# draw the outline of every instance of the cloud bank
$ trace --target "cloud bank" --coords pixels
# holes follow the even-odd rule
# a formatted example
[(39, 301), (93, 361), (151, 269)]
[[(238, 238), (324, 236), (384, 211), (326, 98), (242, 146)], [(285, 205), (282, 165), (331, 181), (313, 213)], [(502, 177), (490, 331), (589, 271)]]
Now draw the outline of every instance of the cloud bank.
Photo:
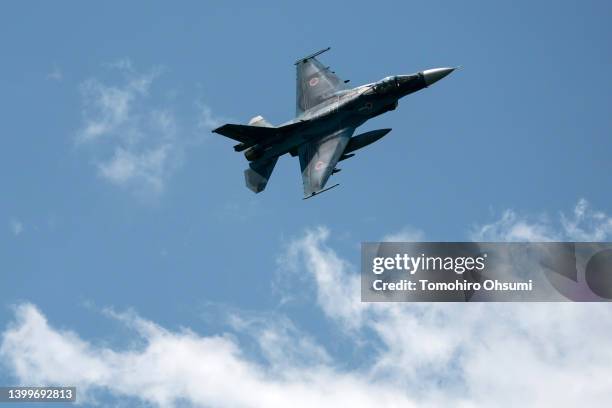
[[(2, 334), (0, 359), (22, 384), (66, 384), (79, 386), (79, 397), (92, 399), (98, 389), (120, 398), (131, 397), (153, 406), (168, 407), (179, 405), (225, 407), (331, 407), (342, 406), (369, 407), (451, 406), (468, 407), (609, 406), (612, 384), (609, 369), (612, 364), (612, 350), (608, 347), (612, 329), (612, 310), (608, 304), (543, 303), (517, 304), (441, 304), (361, 303), (357, 268), (337, 253), (330, 244), (333, 239), (329, 230), (322, 227), (306, 231), (287, 246), (280, 257), (290, 261), (288, 268), (301, 273), (312, 283), (316, 304), (336, 330), (337, 340), (347, 345), (357, 364), (347, 365), (287, 318), (237, 312), (230, 317), (231, 329), (254, 340), (258, 350), (253, 354), (232, 331), (204, 337), (188, 329), (170, 331), (133, 313), (111, 313), (134, 331), (137, 346), (121, 350), (97, 345), (81, 338), (78, 334), (53, 327), (37, 307), (26, 302), (16, 307), (14, 322)], [(498, 221), (475, 228), (493, 241), (528, 235), (538, 239), (565, 236), (573, 238), (610, 235), (608, 215), (590, 210), (587, 203), (580, 201), (571, 217), (560, 216), (558, 222), (538, 222), (506, 211)]]

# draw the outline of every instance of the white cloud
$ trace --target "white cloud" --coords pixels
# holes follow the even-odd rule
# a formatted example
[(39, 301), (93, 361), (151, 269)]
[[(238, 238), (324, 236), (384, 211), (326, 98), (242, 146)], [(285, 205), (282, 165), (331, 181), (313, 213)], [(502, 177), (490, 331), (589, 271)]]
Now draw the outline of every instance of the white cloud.
[(203, 130), (208, 131), (212, 130), (220, 126), (229, 121), (214, 115), (212, 109), (207, 105), (200, 101), (196, 102), (196, 107), (198, 111), (198, 121), (197, 125), (199, 129)]
[[(270, 372), (267, 366), (250, 361), (244, 354), (236, 340), (227, 335), (211, 336), (200, 336), (188, 330), (171, 332), (151, 322), (129, 314), (122, 316), (122, 320), (132, 327), (145, 342), (144, 348), (119, 351), (96, 346), (81, 339), (75, 333), (59, 330), (50, 326), (40, 311), (31, 304), (22, 304), (16, 308), (16, 320), (11, 328), (4, 332), (0, 355), (23, 384), (73, 384), (78, 387), (79, 398), (85, 398), (84, 402), (91, 402), (91, 390), (102, 389), (118, 397), (134, 397), (153, 405), (163, 407), (174, 406), (182, 400), (192, 406), (234, 407), (318, 407), (346, 405), (361, 407), (385, 406), (408, 407), (413, 406), (407, 397), (390, 386), (370, 382), (367, 376), (341, 372), (328, 365), (292, 365), (290, 354), (286, 359), (286, 370)], [(269, 328), (261, 337), (284, 336)], [(274, 353), (283, 353), (282, 348)]]
[(608, 240), (612, 235), (612, 217), (600, 211), (595, 211), (591, 209), (588, 202), (584, 199), (580, 199), (574, 210), (573, 218), (569, 218), (561, 213), (561, 220), (565, 235), (571, 239), (578, 241), (595, 241), (593, 242)]
[[(273, 314), (257, 315), (240, 312), (232, 314), (230, 322), (234, 330), (251, 337), (257, 345), (257, 358), (252, 358), (244, 341), (231, 333), (203, 336), (186, 329), (171, 331), (131, 313), (110, 313), (135, 330), (141, 346), (121, 350), (100, 346), (84, 340), (76, 334), (51, 327), (38, 309), (29, 303), (16, 307), (15, 321), (2, 335), (0, 358), (22, 384), (75, 384), (84, 394), (101, 388), (120, 398), (129, 396), (157, 406), (173, 406), (181, 401), (194, 406), (234, 407), (310, 407), (449, 406), (470, 407), (489, 406), (504, 407), (575, 406), (608, 407), (612, 393), (612, 378), (609, 374), (612, 358), (609, 339), (612, 334), (612, 310), (608, 304), (548, 303), (453, 303), (361, 303), (357, 269), (329, 246), (330, 231), (324, 227), (306, 231), (289, 244), (281, 258), (313, 285), (317, 303), (331, 324), (339, 328), (332, 342), (340, 341), (351, 349), (345, 351), (357, 364), (345, 364), (287, 318)], [(589, 235), (605, 229), (610, 217), (579, 203), (568, 228), (562, 220), (560, 228), (547, 221), (545, 226), (514, 215), (486, 233), (496, 230), (500, 237), (516, 238), (525, 235), (547, 238), (568, 233), (576, 228)], [(527, 229), (517, 231), (514, 227), (521, 222)]]
[[(355, 301), (355, 294), (359, 293), (360, 285), (359, 276), (347, 273), (354, 268), (350, 263), (340, 257), (331, 249), (321, 244), (328, 239), (330, 233), (327, 228), (320, 227), (316, 229), (307, 231), (303, 237), (294, 241), (288, 246), (287, 251), (280, 259), (281, 265), (301, 270), (304, 266), (310, 273), (310, 277), (314, 279), (317, 289), (317, 301), (327, 315), (333, 319), (341, 321), (348, 329), (354, 329), (361, 326), (362, 311), (366, 305)], [(341, 280), (343, 285), (334, 285)]]
[(60, 66), (54, 65), (52, 71), (47, 74), (46, 78), (50, 80), (59, 81), (63, 80), (63, 74), (59, 67)]
[(83, 82), (80, 87), (83, 107), (83, 122), (76, 134), (75, 141), (77, 146), (93, 155), (93, 161), (100, 177), (114, 185), (141, 195), (150, 196), (157, 196), (163, 192), (170, 178), (182, 163), (186, 147), (193, 145), (193, 133), (211, 129), (220, 125), (222, 121), (214, 115), (210, 107), (200, 102), (196, 102), (197, 112), (194, 123), (179, 123), (178, 116), (170, 106), (176, 95), (174, 89), (167, 92), (155, 92), (154, 85), (163, 70), (159, 68), (153, 68), (143, 73), (137, 70), (130, 59), (122, 59), (106, 65), (107, 73), (119, 75), (119, 80), (103, 80), (92, 78)]
[(23, 224), (20, 220), (16, 219), (11, 219), (9, 223), (9, 226), (12, 232), (15, 236), (18, 236), (22, 234), (24, 230), (24, 228)]
[(289, 247), (291, 255), (300, 253), (310, 259), (303, 270), (316, 280), (319, 305), (327, 315), (348, 329), (347, 334), (355, 344), (361, 344), (373, 332), (378, 345), (369, 374), (372, 378), (382, 378), (404, 390), (420, 404), (433, 403), (437, 398), (462, 400), (465, 406), (606, 406), (612, 391), (612, 379), (604, 373), (612, 363), (612, 352), (607, 345), (612, 332), (612, 311), (608, 304), (542, 303), (518, 303), (514, 304), (492, 303), (471, 304), (413, 303), (361, 303), (356, 268), (347, 266), (326, 243), (329, 233), (325, 228), (308, 232)]
[(483, 225), (475, 229), (472, 233), (472, 239), (476, 241), (491, 241), (514, 242), (531, 242), (552, 241), (560, 239), (556, 231), (551, 230), (547, 222), (543, 220), (531, 222), (518, 216), (513, 210), (505, 210), (500, 219), (492, 223)]
[(566, 217), (562, 212), (559, 217), (559, 224), (554, 223), (549, 217), (540, 217), (535, 219), (525, 216), (521, 216), (511, 209), (506, 210), (498, 221), (473, 228), (471, 238), (475, 241), (500, 241), (504, 242), (519, 241), (535, 242), (558, 241), (603, 241), (612, 237), (612, 218), (603, 212), (592, 210), (588, 202), (584, 199), (580, 199), (573, 211), (573, 217)]
[(105, 162), (98, 164), (99, 174), (116, 185), (123, 186), (137, 180), (140, 188), (157, 194), (162, 192), (164, 188), (164, 182), (167, 172), (168, 160), (169, 154), (172, 150), (172, 146), (168, 144), (153, 147), (149, 150), (134, 153), (119, 147), (115, 150), (113, 157)]
[(181, 163), (184, 147), (176, 117), (172, 110), (160, 104), (151, 94), (152, 85), (162, 71), (157, 68), (143, 74), (135, 70), (131, 61), (126, 59), (107, 65), (118, 72), (124, 80), (116, 83), (103, 82), (97, 79), (90, 79), (81, 84), (81, 91), (83, 99), (83, 124), (76, 136), (77, 145), (82, 148), (88, 147), (95, 157), (94, 161), (100, 177), (115, 185), (139, 194), (150, 195), (158, 195), (164, 191), (166, 183), (174, 171)]
[(131, 59), (125, 57), (120, 59), (106, 64), (107, 67), (116, 69), (124, 71), (133, 72), (135, 71)]
[(229, 317), (229, 323), (234, 330), (248, 335), (255, 340), (262, 356), (270, 365), (271, 369), (282, 373), (297, 367), (322, 366), (331, 362), (331, 358), (325, 349), (321, 346), (310, 336), (296, 327), (292, 321), (285, 316), (274, 313), (241, 313), (231, 313)]
[(381, 241), (386, 242), (418, 242), (424, 240), (425, 235), (423, 231), (410, 226), (405, 226), (400, 230), (390, 234), (384, 236)]

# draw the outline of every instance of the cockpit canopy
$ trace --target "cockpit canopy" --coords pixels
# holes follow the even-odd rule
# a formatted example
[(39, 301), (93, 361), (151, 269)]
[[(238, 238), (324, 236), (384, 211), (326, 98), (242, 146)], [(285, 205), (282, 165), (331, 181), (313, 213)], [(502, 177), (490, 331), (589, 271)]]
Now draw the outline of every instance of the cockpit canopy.
[(386, 93), (396, 88), (397, 88), (398, 84), (397, 80), (395, 76), (388, 76), (379, 81), (373, 85), (373, 88), (374, 92), (379, 93)]

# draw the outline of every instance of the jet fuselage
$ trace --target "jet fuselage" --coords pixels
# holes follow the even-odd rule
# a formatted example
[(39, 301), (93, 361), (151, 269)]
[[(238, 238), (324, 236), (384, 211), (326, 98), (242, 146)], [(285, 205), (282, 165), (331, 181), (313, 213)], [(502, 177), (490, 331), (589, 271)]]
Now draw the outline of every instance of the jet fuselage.
[(279, 157), (287, 153), (298, 157), (302, 179), (304, 198), (310, 198), (333, 187), (325, 187), (330, 177), (341, 170), (335, 166), (339, 162), (354, 156), (353, 152), (375, 142), (388, 134), (391, 129), (379, 129), (356, 135), (354, 130), (368, 120), (397, 107), (399, 99), (429, 86), (451, 73), (455, 68), (439, 68), (427, 70), (410, 75), (400, 75), (387, 77), (377, 82), (351, 88), (328, 66), (323, 65), (316, 57), (327, 51), (329, 47), (296, 60), (296, 114), (294, 119), (279, 126), (274, 126), (259, 115), (254, 117), (246, 124), (227, 123), (212, 131), (239, 142), (233, 149), (237, 152), (243, 152), (249, 163), (244, 173), (246, 187), (255, 193), (261, 193), (266, 187)]
[(377, 82), (364, 85), (352, 89), (339, 91), (319, 105), (305, 111), (294, 119), (281, 125), (284, 126), (308, 120), (309, 125), (284, 136), (281, 140), (269, 140), (264, 144), (260, 144), (252, 147), (245, 152), (245, 156), (249, 161), (256, 160), (264, 160), (290, 153), (294, 156), (297, 147), (306, 142), (334, 136), (336, 131), (347, 128), (357, 128), (370, 119), (396, 108), (400, 98), (425, 88), (444, 77), (452, 72), (455, 68), (436, 68), (410, 75), (389, 76)]

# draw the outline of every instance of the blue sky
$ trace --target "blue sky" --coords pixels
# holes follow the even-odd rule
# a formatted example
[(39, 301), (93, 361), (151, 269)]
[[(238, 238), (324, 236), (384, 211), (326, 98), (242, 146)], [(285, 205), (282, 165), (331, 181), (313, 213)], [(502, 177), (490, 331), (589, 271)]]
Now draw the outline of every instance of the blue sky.
[[(73, 330), (84, 342), (118, 351), (134, 346), (133, 331), (104, 311), (132, 312), (173, 332), (188, 328), (201, 337), (231, 333), (249, 360), (266, 361), (264, 349), (250, 348), (248, 338), (261, 339), (257, 324), (241, 325), (227, 316), (258, 316), (254, 322), (287, 321), (282, 330), (289, 338), (303, 332), (330, 356), (323, 363), (344, 373), (367, 364), (366, 351), (389, 347), (382, 334), (363, 334), (367, 348), (355, 344), (343, 328), (348, 315), (330, 313), (315, 257), (359, 265), (359, 243), (395, 234), (432, 240), (610, 238), (612, 205), (611, 70), (612, 7), (607, 1), (571, 2), (324, 2), (305, 3), (139, 2), (4, 4), (0, 16), (0, 45), (4, 56), (0, 71), (3, 148), (0, 153), (0, 296), (0, 329), (19, 326), (19, 311), (31, 303), (57, 330)], [(246, 122), (259, 113), (275, 125), (291, 118), (295, 110), (294, 60), (328, 45), (333, 48), (320, 59), (356, 86), (393, 74), (405, 74), (440, 66), (464, 67), (431, 88), (405, 98), (397, 110), (370, 121), (362, 130), (393, 127), (391, 134), (342, 164), (343, 172), (333, 177), (341, 187), (304, 202), (297, 158), (281, 158), (265, 192), (256, 196), (245, 187), (242, 172), (247, 162), (232, 150), (233, 142), (209, 132), (214, 124)], [(0, 384), (33, 377), (15, 371), (5, 351)], [(485, 225), (493, 225), (497, 235), (481, 235)], [(571, 218), (583, 235), (566, 226)], [(312, 346), (294, 352), (311, 356)]]

